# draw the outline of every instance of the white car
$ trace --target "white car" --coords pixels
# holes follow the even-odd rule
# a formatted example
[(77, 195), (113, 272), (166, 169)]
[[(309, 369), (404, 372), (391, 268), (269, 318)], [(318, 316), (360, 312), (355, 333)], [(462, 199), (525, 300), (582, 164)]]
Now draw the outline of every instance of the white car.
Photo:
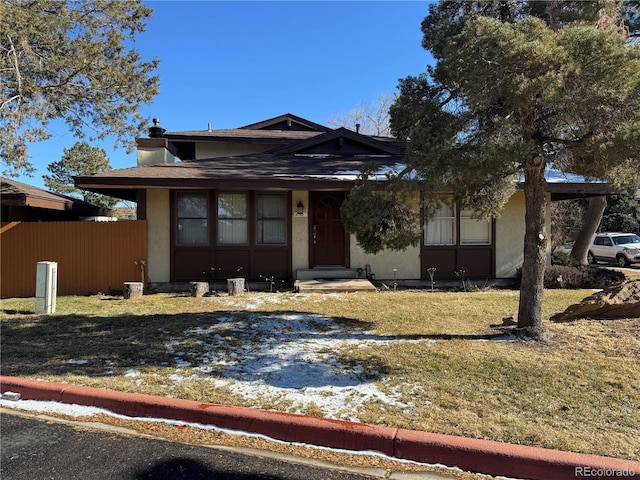
[(594, 264), (599, 261), (606, 262), (613, 262), (623, 268), (635, 263), (640, 263), (640, 236), (629, 233), (598, 233), (594, 237), (588, 253), (588, 262)]

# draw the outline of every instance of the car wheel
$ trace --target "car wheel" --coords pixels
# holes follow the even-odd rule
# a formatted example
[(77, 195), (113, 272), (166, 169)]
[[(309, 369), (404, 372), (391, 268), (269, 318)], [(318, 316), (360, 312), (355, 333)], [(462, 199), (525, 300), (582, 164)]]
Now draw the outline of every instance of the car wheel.
[(619, 255), (616, 257), (617, 263), (617, 265), (620, 267), (625, 267), (629, 266), (629, 263), (624, 255)]
[(588, 264), (593, 265), (597, 264), (597, 261), (592, 253), (592, 252), (589, 251), (587, 256), (587, 260)]

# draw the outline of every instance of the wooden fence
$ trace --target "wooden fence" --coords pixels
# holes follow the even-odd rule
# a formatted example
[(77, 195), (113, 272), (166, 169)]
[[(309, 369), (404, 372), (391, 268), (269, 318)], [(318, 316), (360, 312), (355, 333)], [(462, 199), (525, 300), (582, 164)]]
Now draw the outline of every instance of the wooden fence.
[(86, 295), (101, 292), (122, 291), (124, 281), (141, 281), (147, 254), (146, 221), (98, 222), (15, 222), (4, 224), (0, 227), (0, 297), (34, 297), (35, 293), (37, 263), (41, 261), (57, 261), (58, 295)]

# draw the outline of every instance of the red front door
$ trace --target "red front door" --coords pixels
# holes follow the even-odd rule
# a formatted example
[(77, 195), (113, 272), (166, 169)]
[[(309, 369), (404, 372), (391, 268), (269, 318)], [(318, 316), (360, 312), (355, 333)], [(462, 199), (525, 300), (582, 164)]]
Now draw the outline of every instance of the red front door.
[(310, 227), (310, 263), (312, 267), (319, 266), (348, 266), (348, 244), (347, 237), (340, 214), (340, 206), (345, 198), (345, 192), (311, 192), (311, 205), (312, 209)]

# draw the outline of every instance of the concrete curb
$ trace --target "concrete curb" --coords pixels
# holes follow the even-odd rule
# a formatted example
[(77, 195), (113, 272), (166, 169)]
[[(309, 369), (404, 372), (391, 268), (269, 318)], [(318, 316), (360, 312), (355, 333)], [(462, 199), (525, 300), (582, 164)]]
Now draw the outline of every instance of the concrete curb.
[(23, 399), (44, 400), (103, 408), (119, 414), (134, 417), (153, 417), (215, 425), (222, 428), (260, 434), (283, 441), (303, 443), (339, 449), (359, 451), (374, 450), (399, 459), (458, 467), (463, 470), (497, 476), (545, 480), (575, 479), (581, 477), (606, 478), (640, 478), (640, 462), (497, 442), (320, 418), (240, 407), (213, 404), (141, 394), (137, 394), (32, 380), (14, 377), (0, 376), (0, 393), (10, 391), (20, 393)]

